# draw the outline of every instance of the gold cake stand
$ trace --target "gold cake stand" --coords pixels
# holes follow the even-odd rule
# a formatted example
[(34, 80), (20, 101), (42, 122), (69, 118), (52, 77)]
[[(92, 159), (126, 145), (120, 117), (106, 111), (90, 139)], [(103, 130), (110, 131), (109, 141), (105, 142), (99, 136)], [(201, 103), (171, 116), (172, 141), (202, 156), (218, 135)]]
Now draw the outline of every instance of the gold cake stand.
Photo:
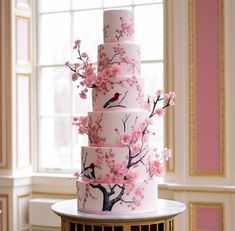
[(61, 217), (61, 231), (174, 231), (174, 219), (178, 214), (183, 212), (186, 208), (184, 204), (179, 202), (169, 200), (159, 199), (157, 201), (157, 210), (149, 212), (143, 213), (123, 215), (109, 215), (91, 214), (77, 211), (77, 200), (76, 199), (72, 200), (61, 201), (56, 203), (52, 206), (52, 210)]

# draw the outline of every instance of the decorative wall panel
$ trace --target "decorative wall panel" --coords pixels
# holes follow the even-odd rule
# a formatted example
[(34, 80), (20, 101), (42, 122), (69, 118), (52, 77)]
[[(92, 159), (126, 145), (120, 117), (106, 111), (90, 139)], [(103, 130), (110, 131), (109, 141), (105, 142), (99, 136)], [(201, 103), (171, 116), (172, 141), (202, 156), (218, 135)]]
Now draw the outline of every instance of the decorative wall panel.
[(17, 64), (30, 64), (30, 18), (22, 16), (16, 16), (16, 56)]
[(8, 199), (8, 195), (2, 194), (0, 194), (0, 208), (2, 211), (2, 213), (0, 217), (0, 230), (9, 230), (9, 216), (8, 205), (9, 207)]
[(16, 0), (16, 6), (19, 7), (30, 7), (30, 0)]
[(189, 218), (190, 218), (189, 222), (190, 226), (189, 230), (192, 231), (196, 230), (201, 231), (205, 230), (205, 231), (209, 230), (218, 231), (223, 231), (225, 230), (224, 225), (224, 208), (222, 203), (201, 202), (190, 202), (189, 205)]
[(31, 163), (31, 126), (30, 128), (31, 120), (31, 75), (29, 74), (17, 74), (17, 129), (17, 167), (25, 167), (30, 165)]
[(19, 231), (29, 230), (29, 204), (30, 194), (25, 194), (21, 195), (18, 195), (17, 198), (17, 212), (18, 216), (17, 218), (18, 222), (17, 226)]
[(217, 176), (224, 176), (225, 153), (224, 136), (225, 135), (224, 128), (224, 37), (224, 13), (223, 0), (189, 0), (189, 79), (190, 87), (189, 85), (190, 131), (189, 133), (190, 137), (190, 175), (194, 175), (208, 176), (212, 175)]

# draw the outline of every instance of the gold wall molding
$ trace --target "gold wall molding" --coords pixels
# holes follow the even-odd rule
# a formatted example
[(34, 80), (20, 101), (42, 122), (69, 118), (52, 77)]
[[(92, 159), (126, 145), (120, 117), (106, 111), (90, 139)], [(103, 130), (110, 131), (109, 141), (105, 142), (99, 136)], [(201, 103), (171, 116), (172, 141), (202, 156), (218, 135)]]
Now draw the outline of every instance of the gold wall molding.
[[(21, 194), (17, 195), (17, 216), (18, 214), (17, 219), (17, 229), (20, 230), (26, 230), (24, 229), (24, 226), (23, 229), (22, 228), (21, 226), (20, 228), (20, 220), (21, 216), (25, 215), (26, 213), (28, 224), (29, 227), (29, 217), (28, 213), (29, 205), (27, 210), (21, 210), (20, 207), (20, 200), (25, 198), (27, 199), (28, 197), (28, 201), (30, 199), (31, 195), (30, 193), (25, 193), (27, 194)], [(27, 231), (29, 228), (28, 226), (28, 229), (26, 229)], [(23, 220), (22, 218), (21, 220)]]
[[(2, 101), (2, 96), (1, 94), (0, 101), (0, 166), (1, 166), (3, 159), (3, 147), (2, 140), (3, 134), (2, 136), (3, 130), (2, 125), (3, 121), (2, 114), (2, 106), (3, 108)], [(3, 80), (2, 71), (2, 36), (0, 36), (0, 91), (2, 95), (2, 85), (3, 87), (2, 78)], [(1, 20), (0, 27), (0, 32), (2, 32), (2, 20), (3, 22), (2, 17), (3, 17), (2, 14), (2, 4), (0, 1), (0, 22)], [(0, 222), (0, 226), (1, 228), (1, 224)], [(1, 215), (0, 218), (1, 220)]]
[[(189, 229), (190, 231), (199, 230), (199, 231), (201, 230), (197, 229), (196, 222), (196, 209), (199, 208), (216, 208), (220, 210), (221, 211), (221, 215), (220, 226), (222, 228), (221, 231), (223, 231), (225, 230), (224, 213), (224, 205), (223, 203), (213, 202), (198, 202), (200, 201), (193, 202), (195, 201), (191, 201), (187, 204), (189, 204), (188, 209), (189, 207)], [(206, 231), (204, 228), (203, 230), (200, 231)]]
[(59, 196), (72, 197), (76, 196), (76, 193), (63, 192), (59, 193), (61, 192), (55, 192), (39, 191), (32, 191), (32, 194), (35, 195), (51, 196)]
[[(1, 1), (0, 5), (2, 9), (0, 13), (1, 25), (1, 31), (3, 33), (0, 39), (1, 43), (0, 44), (0, 52), (1, 50), (0, 57), (2, 61), (4, 57), (5, 62), (0, 62), (5, 64), (1, 67), (1, 71), (0, 75), (1, 79), (0, 81), (1, 93), (2, 95), (2, 88), (6, 89), (5, 90), (5, 95), (1, 96), (0, 108), (1, 106), (0, 113), (0, 120), (1, 118), (0, 127), (0, 149), (2, 157), (2, 161), (0, 163), (0, 169), (10, 169), (12, 164), (11, 155), (11, 110), (12, 101), (11, 92), (11, 68), (12, 64), (11, 59), (11, 37), (12, 39), (11, 32), (11, 1)], [(3, 124), (5, 124), (5, 129), (3, 128)], [(3, 136), (5, 139), (3, 144)], [(3, 77), (3, 72), (5, 74)], [(4, 115), (2, 119), (3, 112)], [(4, 43), (4, 47), (2, 47), (3, 45)], [(3, 19), (4, 16), (4, 21)]]
[(220, 66), (220, 107), (220, 155), (220, 167), (219, 171), (198, 171), (196, 168), (196, 155), (197, 151), (196, 142), (196, 136), (197, 132), (196, 125), (196, 62), (195, 58), (196, 54), (195, 24), (196, 26), (195, 5), (195, 0), (189, 0), (188, 5), (189, 22), (188, 20), (189, 28), (189, 74), (189, 153), (190, 157), (189, 160), (190, 164), (189, 165), (190, 169), (189, 172), (190, 176), (214, 176), (225, 177), (225, 102), (225, 78), (224, 65), (225, 65), (224, 56), (224, 0), (219, 0), (219, 32)]
[[(174, 1), (170, 0), (164, 0), (164, 92), (174, 91), (175, 87), (174, 86)], [(168, 110), (164, 117), (164, 145), (167, 147), (172, 149), (173, 153), (175, 153), (175, 125), (174, 110)], [(173, 154), (172, 158), (168, 161), (166, 163), (166, 168), (167, 172), (175, 172), (175, 155)]]
[(174, 188), (173, 186), (171, 187), (163, 187), (159, 186), (158, 189), (160, 191), (166, 192), (181, 193), (195, 193), (212, 194), (218, 194), (235, 195), (235, 188), (227, 189), (225, 188), (217, 189), (198, 187), (186, 187), (188, 188), (178, 186)]
[[(0, 217), (1, 221), (0, 222), (1, 227), (0, 225), (0, 230), (4, 230), (4, 226), (3, 226), (4, 224), (5, 223), (6, 230), (9, 230), (9, 201), (8, 194), (4, 194), (0, 193), (0, 202), (1, 200), (3, 207), (5, 202), (5, 206), (6, 210), (5, 212), (2, 207), (2, 213)], [(4, 212), (5, 213), (5, 217), (6, 219), (4, 223), (3, 217), (4, 217)]]

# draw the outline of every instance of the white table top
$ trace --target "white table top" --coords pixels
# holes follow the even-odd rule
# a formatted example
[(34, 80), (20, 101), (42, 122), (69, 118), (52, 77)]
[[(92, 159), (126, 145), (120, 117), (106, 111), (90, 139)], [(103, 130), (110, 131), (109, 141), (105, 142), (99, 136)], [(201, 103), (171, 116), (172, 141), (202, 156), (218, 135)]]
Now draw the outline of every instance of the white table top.
[(157, 219), (164, 218), (173, 217), (182, 212), (186, 209), (186, 206), (182, 203), (170, 200), (158, 199), (157, 204), (158, 202), (157, 209), (154, 211), (143, 213), (132, 214), (126, 215), (121, 215), (117, 214), (113, 215), (105, 214), (106, 215), (100, 214), (94, 214), (77, 211), (77, 201), (78, 200), (74, 199), (72, 200), (67, 200), (55, 203), (51, 208), (57, 215), (62, 216), (66, 216), (72, 218), (80, 218), (84, 219), (103, 220), (101, 219), (110, 220), (116, 220), (123, 219), (127, 220), (132, 219), (144, 219), (159, 218)]

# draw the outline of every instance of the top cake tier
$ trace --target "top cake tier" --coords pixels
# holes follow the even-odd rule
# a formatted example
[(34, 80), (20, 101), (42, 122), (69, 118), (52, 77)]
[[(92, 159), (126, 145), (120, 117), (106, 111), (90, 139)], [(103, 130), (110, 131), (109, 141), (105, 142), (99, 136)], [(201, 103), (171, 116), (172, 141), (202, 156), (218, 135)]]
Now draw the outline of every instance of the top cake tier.
[(124, 42), (133, 42), (134, 40), (134, 19), (133, 12), (128, 10), (107, 10), (109, 11), (104, 11), (104, 24), (103, 31), (104, 39), (104, 43), (112, 43), (119, 42), (117, 43)]

